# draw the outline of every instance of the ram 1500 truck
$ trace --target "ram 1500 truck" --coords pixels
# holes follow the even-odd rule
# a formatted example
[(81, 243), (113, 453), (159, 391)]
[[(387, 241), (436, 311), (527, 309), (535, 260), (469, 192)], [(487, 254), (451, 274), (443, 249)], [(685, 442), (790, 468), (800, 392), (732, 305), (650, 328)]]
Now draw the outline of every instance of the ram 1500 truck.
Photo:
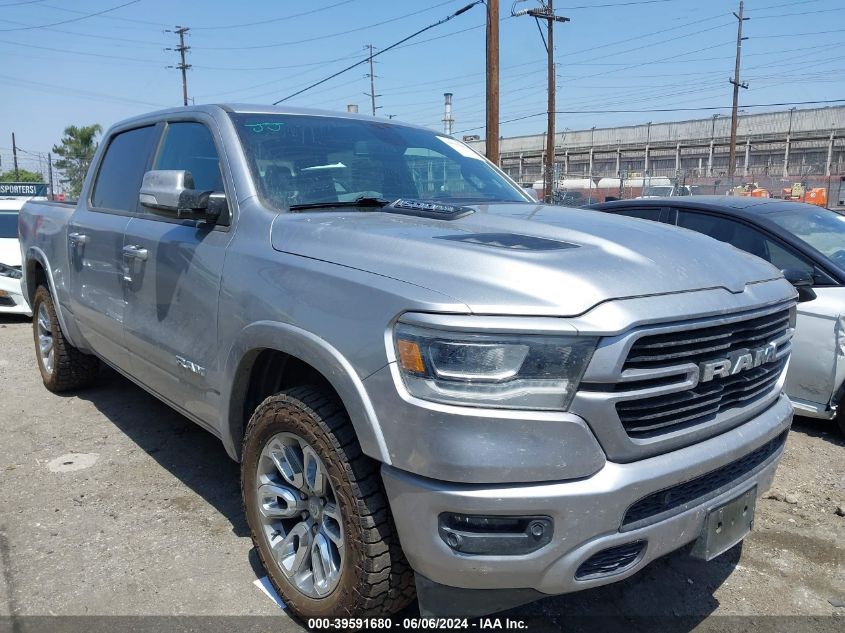
[(475, 615), (627, 578), (658, 557), (688, 545), (691, 554), (708, 560), (738, 543), (751, 529), (756, 497), (771, 484), (793, 411), (782, 391), (795, 315), (796, 290), (770, 264), (707, 237), (652, 222), (538, 204), (496, 167), (458, 140), (418, 127), (357, 115), (259, 106), (209, 105), (168, 110), (124, 121), (109, 130), (90, 167), (78, 206), (29, 202), (20, 217), (25, 294), (32, 308), (36, 354), (44, 384), (52, 392), (80, 388), (96, 381), (100, 363), (110, 366), (221, 439), (230, 456), (241, 463), (243, 500), (254, 543), (270, 578), (289, 607), (302, 618), (384, 616), (418, 597), (422, 614)]

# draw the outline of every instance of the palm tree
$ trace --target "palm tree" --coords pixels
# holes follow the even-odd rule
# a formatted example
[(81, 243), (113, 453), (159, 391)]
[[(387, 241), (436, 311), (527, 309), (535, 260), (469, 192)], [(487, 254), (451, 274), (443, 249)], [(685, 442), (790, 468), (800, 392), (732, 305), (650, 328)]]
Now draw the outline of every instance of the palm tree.
[(62, 180), (69, 196), (75, 198), (79, 196), (88, 169), (98, 145), (96, 137), (102, 132), (102, 126), (97, 124), (86, 126), (70, 126), (66, 128), (60, 144), (53, 146), (53, 152), (61, 158), (55, 161), (56, 168), (61, 171), (64, 176)]

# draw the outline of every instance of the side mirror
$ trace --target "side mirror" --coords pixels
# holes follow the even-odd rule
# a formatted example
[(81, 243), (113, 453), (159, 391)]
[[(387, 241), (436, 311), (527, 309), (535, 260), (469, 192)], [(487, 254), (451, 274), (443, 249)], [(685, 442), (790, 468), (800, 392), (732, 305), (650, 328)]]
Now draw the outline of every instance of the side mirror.
[(216, 223), (220, 216), (227, 208), (225, 194), (208, 191), (201, 191), (194, 189), (193, 177), (189, 171), (179, 170), (152, 170), (145, 173), (140, 190), (139, 199), (141, 204), (158, 214), (179, 219), (192, 219), (203, 220), (210, 223)]
[(814, 281), (812, 272), (808, 271), (793, 269), (782, 269), (783, 277), (792, 284), (798, 292), (798, 299), (799, 303), (814, 300), (817, 296), (812, 287)]

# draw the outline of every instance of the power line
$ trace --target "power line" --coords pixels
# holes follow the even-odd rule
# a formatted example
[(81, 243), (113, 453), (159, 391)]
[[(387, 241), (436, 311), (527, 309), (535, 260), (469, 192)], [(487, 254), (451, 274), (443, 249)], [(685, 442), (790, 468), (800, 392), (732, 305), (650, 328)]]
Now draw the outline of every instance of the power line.
[(140, 0), (130, 0), (130, 1), (107, 9), (96, 12), (83, 15), (79, 17), (52, 23), (39, 25), (26, 26), (4, 29), (0, 29), (0, 32), (31, 30), (51, 27), (69, 23), (76, 22), (108, 13), (133, 4), (140, 2)]
[(162, 104), (129, 99), (115, 96), (111, 94), (100, 93), (55, 85), (54, 83), (49, 83), (37, 82), (23, 78), (4, 75), (0, 75), (0, 79), (17, 84), (22, 87), (49, 93), (54, 97), (67, 95), (78, 96), (85, 98), (92, 98), (101, 101), (111, 101), (136, 105), (141, 105), (150, 106), (158, 108), (167, 107)]
[(435, 5), (372, 24), (352, 29), (347, 29), (340, 31), (299, 40), (281, 42), (272, 44), (226, 47), (197, 47), (198, 49), (207, 50), (252, 50), (283, 47), (316, 41), (371, 29), (380, 26), (394, 22), (417, 15), (456, 1), (457, 0), (446, 0)]
[(283, 102), (307, 91), (316, 86), (326, 82), (356, 67), (366, 63), (375, 57), (381, 55), (424, 32), (447, 22), (471, 9), (473, 7), (483, 2), (483, 0), (475, 0), (474, 2), (459, 9), (440, 21), (431, 24), (423, 28), (370, 56), (351, 65), (284, 98), (274, 102), (274, 105)]
[(333, 4), (292, 15), (252, 22), (236, 24), (213, 26), (193, 27), (193, 30), (216, 30), (240, 28), (262, 25), (284, 21), (313, 14), (327, 10), (356, 1), (357, 0), (343, 0)]
[(15, 6), (35, 4), (46, 1), (44, 0), (28, 0), (26, 1), (22, 1), (3, 4), (0, 4), (0, 8), (10, 7)]
[(7, 40), (0, 40), (0, 44), (6, 44), (25, 47), (32, 49), (45, 50), (59, 53), (94, 57), (115, 60), (133, 61), (160, 64), (162, 60), (144, 59), (87, 52), (63, 49), (31, 44), (27, 43), (15, 42)]
[[(128, 23), (148, 25), (157, 27), (157, 29), (167, 28), (167, 24), (134, 18), (130, 18), (118, 16), (104, 15), (100, 15), (105, 19), (116, 21), (128, 22)], [(47, 4), (43, 4), (44, 7), (71, 13), (85, 15), (85, 12), (74, 9), (70, 9), (66, 7)]]
[(561, 10), (579, 10), (584, 9), (605, 8), (652, 4), (665, 3), (673, 0), (637, 0), (635, 1), (630, 1), (618, 3), (599, 4), (563, 7), (557, 7)]

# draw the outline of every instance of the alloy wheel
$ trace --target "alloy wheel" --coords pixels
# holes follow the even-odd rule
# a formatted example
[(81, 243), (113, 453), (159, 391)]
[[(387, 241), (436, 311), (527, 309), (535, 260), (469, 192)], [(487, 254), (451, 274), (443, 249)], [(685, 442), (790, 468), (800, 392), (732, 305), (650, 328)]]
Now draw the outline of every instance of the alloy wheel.
[(256, 479), (256, 500), (262, 533), (274, 561), (290, 583), (309, 598), (324, 598), (335, 589), (340, 579), (345, 553), (343, 525), (338, 500), (324, 464), (312, 446), (302, 438), (292, 433), (278, 433), (266, 443), (259, 458)]

